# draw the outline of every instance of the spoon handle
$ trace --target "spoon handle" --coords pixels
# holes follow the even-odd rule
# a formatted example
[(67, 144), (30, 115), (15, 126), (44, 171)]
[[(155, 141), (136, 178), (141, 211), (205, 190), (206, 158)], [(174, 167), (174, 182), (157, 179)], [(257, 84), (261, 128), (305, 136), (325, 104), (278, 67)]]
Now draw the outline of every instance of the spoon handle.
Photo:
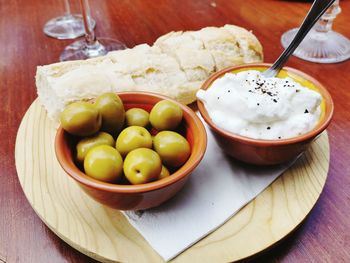
[(303, 22), (294, 38), (289, 45), (280, 56), (269, 69), (263, 72), (264, 77), (274, 77), (280, 70), (288, 59), (290, 55), (292, 55), (294, 51), (299, 45), (310, 30), (313, 26), (318, 20), (333, 3), (336, 0), (315, 0)]

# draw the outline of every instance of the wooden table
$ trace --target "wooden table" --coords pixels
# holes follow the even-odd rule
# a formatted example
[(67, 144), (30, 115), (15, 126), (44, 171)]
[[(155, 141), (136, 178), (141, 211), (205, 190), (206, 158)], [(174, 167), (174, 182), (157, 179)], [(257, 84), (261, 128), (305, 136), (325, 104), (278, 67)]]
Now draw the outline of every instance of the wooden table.
[[(67, 245), (51, 232), (36, 215), (25, 198), (17, 178), (14, 159), (14, 148), (17, 129), (24, 114), (31, 103), (37, 97), (34, 78), (37, 65), (56, 62), (61, 51), (70, 41), (61, 41), (47, 37), (42, 32), (43, 25), (49, 19), (62, 13), (64, 9), (62, 1), (46, 0), (10, 1), (0, 0), (0, 132), (0, 262), (95, 262)], [(142, 43), (151, 43), (159, 36), (171, 30), (197, 30), (208, 25), (219, 26), (230, 23), (245, 27), (253, 31), (263, 44), (266, 62), (272, 62), (281, 52), (280, 38), (282, 33), (291, 28), (299, 25), (310, 4), (302, 2), (285, 1), (231, 0), (160, 0), (156, 1), (128, 0), (91, 0), (91, 5), (97, 24), (96, 32), (98, 36), (107, 36), (119, 39), (130, 47)], [(337, 64), (323, 65), (306, 62), (296, 58), (291, 58), (288, 65), (302, 70), (317, 78), (328, 87), (335, 103), (335, 113), (333, 121), (328, 130), (331, 144), (331, 160), (328, 180), (319, 201), (308, 217), (298, 230), (272, 249), (255, 259), (258, 263), (264, 260), (291, 262), (350, 262), (350, 121), (350, 61)], [(335, 22), (335, 30), (350, 38), (350, 1), (341, 1), (342, 12)], [(76, 1), (72, 1), (76, 11), (78, 8)]]

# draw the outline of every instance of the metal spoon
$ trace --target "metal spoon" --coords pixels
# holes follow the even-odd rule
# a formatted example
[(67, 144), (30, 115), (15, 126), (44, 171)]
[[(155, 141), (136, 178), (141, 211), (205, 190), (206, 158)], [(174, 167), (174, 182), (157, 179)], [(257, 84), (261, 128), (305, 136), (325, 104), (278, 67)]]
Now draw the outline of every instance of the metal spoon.
[(265, 70), (262, 74), (266, 77), (272, 77), (276, 76), (288, 59), (293, 53), (313, 26), (318, 20), (333, 3), (336, 0), (315, 0), (303, 22), (294, 38), (289, 45), (280, 56), (269, 69)]

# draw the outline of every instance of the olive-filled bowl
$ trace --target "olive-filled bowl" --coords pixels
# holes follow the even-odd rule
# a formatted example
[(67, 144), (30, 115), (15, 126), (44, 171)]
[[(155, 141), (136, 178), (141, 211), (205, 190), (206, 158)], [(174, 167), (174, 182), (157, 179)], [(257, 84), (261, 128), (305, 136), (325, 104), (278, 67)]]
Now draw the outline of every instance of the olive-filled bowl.
[[(314, 128), (308, 132), (291, 138), (272, 140), (257, 139), (251, 138), (230, 132), (217, 126), (210, 117), (203, 101), (197, 100), (198, 108), (203, 118), (213, 132), (215, 138), (223, 151), (229, 155), (239, 160), (250, 164), (259, 165), (273, 165), (283, 163), (292, 160), (305, 151), (309, 145), (320, 133), (326, 129), (332, 119), (334, 107), (331, 96), (325, 87), (314, 78), (298, 70), (288, 67), (284, 67), (280, 72), (277, 77), (289, 77), (302, 85), (314, 90), (322, 96), (321, 109), (321, 116), (318, 122)], [(271, 66), (271, 64), (263, 63), (248, 64), (230, 67), (222, 70), (214, 74), (202, 85), (201, 89), (205, 90), (209, 89), (214, 81), (222, 77), (227, 73), (235, 73), (248, 70), (256, 70), (261, 71), (265, 70)]]
[(123, 102), (125, 110), (136, 107), (141, 108), (149, 112), (156, 103), (165, 99), (173, 102), (180, 106), (183, 112), (183, 119), (179, 129), (181, 134), (186, 138), (190, 145), (191, 151), (189, 159), (169, 176), (160, 180), (148, 183), (136, 185), (131, 185), (115, 184), (103, 182), (90, 177), (80, 170), (74, 160), (75, 144), (77, 140), (75, 137), (69, 134), (60, 126), (56, 134), (55, 143), (55, 149), (57, 158), (61, 166), (68, 175), (75, 180), (84, 191), (95, 200), (107, 206), (121, 210), (142, 210), (158, 206), (172, 197), (182, 188), (192, 172), (202, 160), (206, 149), (207, 141), (206, 131), (202, 123), (195, 113), (190, 108), (164, 96), (152, 93), (144, 92), (122, 92), (117, 94)]

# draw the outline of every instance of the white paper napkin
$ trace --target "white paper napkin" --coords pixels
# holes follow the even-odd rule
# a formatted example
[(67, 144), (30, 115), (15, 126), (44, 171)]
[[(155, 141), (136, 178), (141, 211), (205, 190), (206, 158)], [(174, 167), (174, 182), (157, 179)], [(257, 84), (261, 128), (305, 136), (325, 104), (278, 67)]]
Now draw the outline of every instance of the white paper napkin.
[(182, 190), (173, 198), (159, 207), (145, 211), (140, 212), (124, 212), (129, 221), (140, 233), (163, 259), (167, 261), (173, 258), (198, 241), (222, 225), (236, 213), (246, 204), (254, 198), (288, 168), (293, 163), (271, 167), (256, 167), (242, 164), (228, 157), (221, 151), (208, 127), (206, 126), (208, 138), (208, 143), (205, 155), (201, 163), (195, 170)]

